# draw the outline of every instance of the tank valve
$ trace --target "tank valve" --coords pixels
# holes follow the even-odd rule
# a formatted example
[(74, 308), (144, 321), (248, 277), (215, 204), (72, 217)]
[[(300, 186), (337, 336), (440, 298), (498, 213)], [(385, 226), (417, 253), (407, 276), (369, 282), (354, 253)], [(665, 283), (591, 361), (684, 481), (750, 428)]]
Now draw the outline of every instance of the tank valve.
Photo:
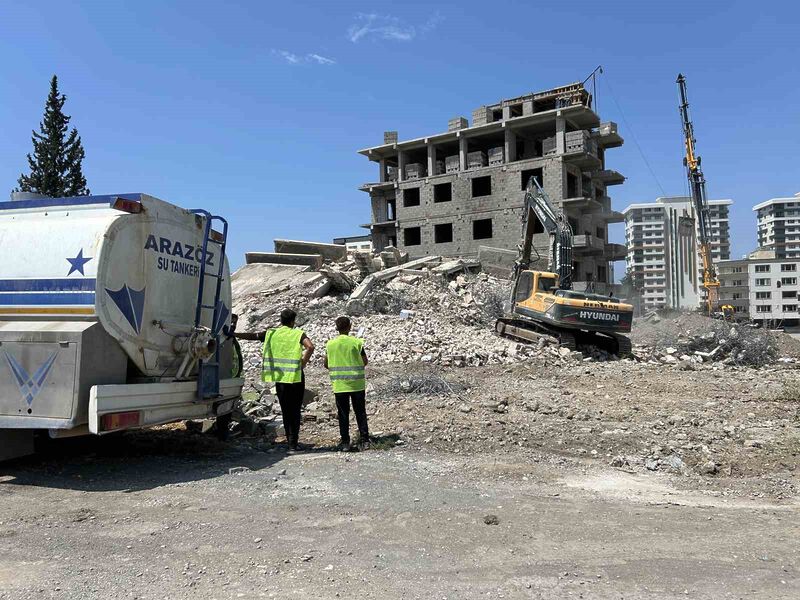
[(211, 330), (207, 328), (196, 328), (191, 334), (187, 342), (184, 346), (186, 350), (186, 354), (176, 374), (176, 379), (187, 379), (198, 360), (204, 360), (214, 355), (217, 349), (217, 340), (212, 334)]

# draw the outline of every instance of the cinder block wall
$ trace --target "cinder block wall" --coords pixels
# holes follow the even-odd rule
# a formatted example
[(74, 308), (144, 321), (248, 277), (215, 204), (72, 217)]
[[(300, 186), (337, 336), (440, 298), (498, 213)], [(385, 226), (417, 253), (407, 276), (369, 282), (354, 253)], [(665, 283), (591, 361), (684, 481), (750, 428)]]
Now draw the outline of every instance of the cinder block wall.
[[(522, 161), (496, 167), (407, 181), (400, 183), (397, 199), (397, 210), (399, 237), (399, 247), (417, 257), (432, 254), (450, 256), (477, 256), (479, 246), (494, 246), (512, 249), (520, 242), (521, 224), (521, 210), (524, 204), (524, 192), (522, 188), (522, 171), (542, 168), (545, 191), (557, 204), (562, 196), (563, 183), (562, 162), (560, 158), (543, 158)], [(492, 219), (492, 238), (473, 239), (473, 220)], [(434, 243), (435, 224), (453, 223), (453, 241), (449, 243)], [(472, 197), (472, 179), (478, 177), (491, 177), (491, 195)], [(434, 203), (434, 185), (450, 183), (452, 187), (452, 201)], [(421, 227), (421, 245), (407, 247), (404, 242), (404, 229), (414, 227)], [(413, 188), (420, 188), (420, 206), (404, 206), (404, 191)], [(545, 244), (548, 236), (543, 236)]]

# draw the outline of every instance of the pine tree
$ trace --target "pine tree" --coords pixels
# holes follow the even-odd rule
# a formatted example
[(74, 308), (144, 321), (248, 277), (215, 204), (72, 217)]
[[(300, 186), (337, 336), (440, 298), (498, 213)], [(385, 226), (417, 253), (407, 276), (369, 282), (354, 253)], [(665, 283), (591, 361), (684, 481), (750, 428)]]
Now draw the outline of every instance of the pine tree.
[(54, 74), (51, 83), (43, 120), (40, 124), (40, 132), (32, 131), (33, 155), (27, 155), (30, 171), (29, 175), (21, 174), (18, 181), (18, 188), (13, 191), (35, 192), (52, 197), (64, 197), (86, 195), (90, 194), (86, 180), (82, 172), (82, 161), (85, 155), (80, 136), (74, 127), (68, 133), (68, 127), (71, 117), (62, 113), (67, 96), (59, 94), (57, 78)]

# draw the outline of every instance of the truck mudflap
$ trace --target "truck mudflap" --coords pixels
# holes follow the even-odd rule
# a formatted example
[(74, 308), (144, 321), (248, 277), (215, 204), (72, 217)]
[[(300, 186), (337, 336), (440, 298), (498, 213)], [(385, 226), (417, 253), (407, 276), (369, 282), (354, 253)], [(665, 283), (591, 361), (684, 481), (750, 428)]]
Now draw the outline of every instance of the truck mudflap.
[(244, 382), (243, 378), (220, 379), (220, 397), (204, 402), (197, 402), (197, 381), (162, 383), (105, 385), (93, 386), (90, 391), (89, 410), (89, 431), (94, 434), (104, 434), (126, 429), (146, 427), (182, 420), (214, 417), (229, 413), (234, 408), (236, 401), (240, 396)]
[(556, 303), (549, 308), (547, 312), (551, 315), (552, 321), (567, 326), (578, 328), (583, 327), (598, 331), (625, 333), (631, 331), (633, 311), (621, 311), (607, 308), (593, 307), (579, 307)]

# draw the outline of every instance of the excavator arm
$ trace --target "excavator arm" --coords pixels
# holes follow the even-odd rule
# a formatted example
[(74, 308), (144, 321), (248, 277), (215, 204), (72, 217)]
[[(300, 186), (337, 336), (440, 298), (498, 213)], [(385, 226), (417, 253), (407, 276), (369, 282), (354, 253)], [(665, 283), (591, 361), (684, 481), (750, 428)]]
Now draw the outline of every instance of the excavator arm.
[(713, 260), (710, 234), (711, 224), (704, 176), (701, 167), (701, 159), (696, 153), (693, 125), (689, 116), (688, 101), (685, 77), (680, 73), (675, 81), (678, 85), (681, 100), (680, 109), (684, 135), (685, 151), (684, 165), (686, 166), (688, 180), (695, 212), (697, 216), (698, 250), (702, 264), (703, 286), (707, 292), (707, 309), (709, 314), (715, 311), (719, 303), (719, 282)]
[(546, 194), (535, 178), (531, 177), (528, 182), (525, 194), (522, 221), (522, 243), (519, 247), (519, 255), (515, 264), (514, 275), (515, 282), (522, 271), (529, 270), (537, 219), (550, 237), (548, 264), (548, 270), (559, 274), (559, 288), (564, 289), (572, 289), (572, 265), (573, 235), (572, 230), (563, 212), (554, 208)]

